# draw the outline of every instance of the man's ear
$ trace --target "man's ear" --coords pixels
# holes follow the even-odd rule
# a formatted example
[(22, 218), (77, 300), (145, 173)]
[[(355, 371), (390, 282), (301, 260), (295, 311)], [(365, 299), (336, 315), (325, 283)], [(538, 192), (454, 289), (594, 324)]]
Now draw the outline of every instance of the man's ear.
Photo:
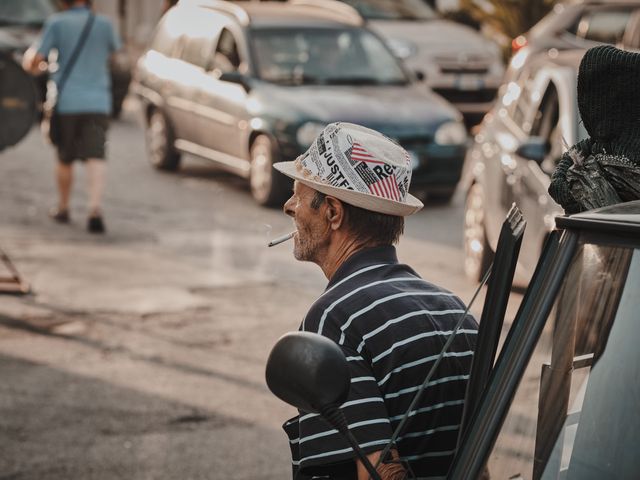
[(335, 231), (339, 229), (342, 225), (344, 221), (344, 217), (345, 213), (344, 207), (341, 201), (334, 197), (330, 196), (325, 196), (325, 203), (326, 207), (325, 210), (326, 219), (329, 224), (331, 229)]

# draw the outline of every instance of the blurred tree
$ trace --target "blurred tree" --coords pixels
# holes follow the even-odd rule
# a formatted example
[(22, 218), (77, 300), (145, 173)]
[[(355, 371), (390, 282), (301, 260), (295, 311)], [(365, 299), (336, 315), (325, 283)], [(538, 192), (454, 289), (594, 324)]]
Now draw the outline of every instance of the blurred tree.
[(460, 9), (469, 13), (477, 22), (481, 24), (486, 33), (492, 36), (503, 48), (506, 60), (511, 55), (511, 42), (519, 36), (526, 32), (551, 10), (557, 0), (460, 0)]

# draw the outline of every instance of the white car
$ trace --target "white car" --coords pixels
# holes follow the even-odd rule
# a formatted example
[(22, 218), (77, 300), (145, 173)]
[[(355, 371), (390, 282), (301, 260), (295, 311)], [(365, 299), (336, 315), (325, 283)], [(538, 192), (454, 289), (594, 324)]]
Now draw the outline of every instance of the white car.
[(298, 3), (313, 4), (336, 10), (344, 7), (343, 3), (351, 7), (365, 20), (366, 26), (383, 37), (394, 52), (410, 69), (423, 74), (428, 85), (460, 110), (469, 124), (477, 123), (490, 108), (502, 81), (504, 70), (499, 47), (470, 27), (444, 19), (422, 0), (292, 0)]

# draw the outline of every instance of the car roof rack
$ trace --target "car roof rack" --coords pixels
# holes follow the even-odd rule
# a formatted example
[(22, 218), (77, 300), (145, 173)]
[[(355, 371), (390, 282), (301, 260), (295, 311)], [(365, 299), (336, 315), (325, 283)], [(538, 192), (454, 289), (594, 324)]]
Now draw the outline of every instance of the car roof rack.
[(246, 26), (250, 24), (250, 18), (247, 12), (240, 6), (231, 2), (220, 0), (180, 0), (178, 5), (211, 8), (230, 15), (234, 17), (242, 26)]
[(352, 21), (362, 24), (364, 23), (364, 19), (360, 14), (357, 9), (342, 1), (338, 0), (289, 0), (289, 4), (299, 6), (304, 6), (313, 7), (330, 10), (334, 12), (337, 12), (346, 16)]

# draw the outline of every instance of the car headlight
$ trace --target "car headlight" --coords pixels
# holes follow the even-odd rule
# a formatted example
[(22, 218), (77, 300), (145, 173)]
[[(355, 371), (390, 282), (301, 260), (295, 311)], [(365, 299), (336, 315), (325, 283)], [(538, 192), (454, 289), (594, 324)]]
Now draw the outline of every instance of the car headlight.
[(387, 44), (395, 56), (401, 59), (405, 59), (410, 57), (414, 55), (417, 51), (417, 46), (413, 43), (409, 41), (402, 39), (392, 39), (387, 39)]
[(297, 131), (296, 138), (299, 145), (305, 148), (309, 147), (313, 142), (318, 135), (322, 132), (325, 126), (324, 124), (310, 121), (303, 124)]
[(451, 121), (442, 124), (435, 132), (435, 143), (442, 145), (457, 145), (464, 144), (467, 139), (467, 133), (465, 127), (459, 122)]

